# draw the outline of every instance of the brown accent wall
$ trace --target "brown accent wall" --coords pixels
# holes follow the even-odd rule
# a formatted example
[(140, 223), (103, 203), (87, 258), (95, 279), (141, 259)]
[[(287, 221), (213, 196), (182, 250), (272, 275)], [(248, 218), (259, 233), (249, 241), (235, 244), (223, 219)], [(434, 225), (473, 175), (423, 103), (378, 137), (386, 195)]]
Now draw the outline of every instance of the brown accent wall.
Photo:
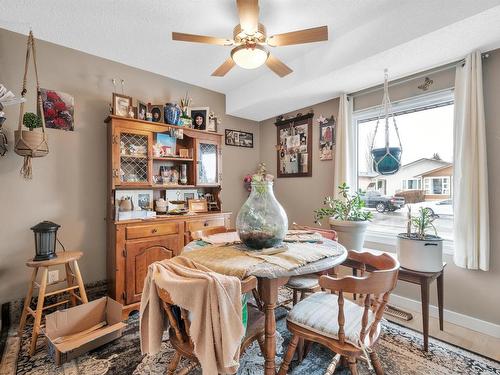
[[(242, 178), (247, 171), (254, 170), (259, 160), (259, 127), (257, 122), (225, 115), (225, 95), (64, 47), (37, 40), (37, 52), (40, 83), (42, 87), (70, 93), (75, 97), (75, 132), (66, 132), (52, 129), (48, 130), (50, 152), (48, 156), (33, 160), (33, 181), (23, 180), (18, 173), (23, 160), (13, 152), (13, 133), (17, 125), (19, 106), (7, 107), (5, 111), (8, 119), (3, 128), (7, 133), (10, 151), (0, 160), (0, 303), (24, 296), (29, 278), (29, 270), (24, 264), (27, 259), (33, 256), (33, 235), (29, 228), (42, 220), (51, 220), (62, 225), (59, 236), (67, 249), (79, 249), (85, 253), (80, 263), (84, 280), (88, 282), (105, 279), (106, 247), (105, 229), (106, 159), (106, 136), (104, 120), (108, 114), (108, 107), (113, 89), (111, 78), (125, 79), (125, 93), (135, 98), (154, 103), (162, 103), (179, 100), (188, 91), (196, 106), (207, 106), (222, 118), (222, 134), (225, 128), (238, 129), (254, 133), (255, 144), (253, 149), (223, 146), (223, 210), (237, 212), (248, 195), (243, 187)], [(26, 36), (0, 29), (0, 82), (16, 93), (20, 93), (26, 48)], [(34, 84), (31, 73), (27, 109), (34, 112)]]

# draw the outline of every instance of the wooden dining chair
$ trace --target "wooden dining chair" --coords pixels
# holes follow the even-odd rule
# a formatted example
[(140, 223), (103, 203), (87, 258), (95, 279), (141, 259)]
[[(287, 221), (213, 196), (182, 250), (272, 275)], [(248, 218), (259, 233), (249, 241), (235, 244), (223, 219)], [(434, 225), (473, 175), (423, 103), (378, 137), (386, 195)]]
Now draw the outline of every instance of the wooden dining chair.
[[(321, 287), (336, 293), (318, 292), (305, 299), (292, 308), (287, 318), (287, 327), (293, 335), (278, 375), (286, 374), (300, 339), (318, 343), (337, 353), (328, 367), (326, 374), (331, 375), (340, 362), (348, 364), (352, 374), (357, 375), (357, 360), (361, 358), (372, 364), (377, 375), (384, 374), (379, 358), (373, 348), (379, 337), (381, 330), (381, 319), (390, 294), (396, 285), (399, 266), (398, 260), (386, 254), (379, 255), (351, 250), (348, 253), (348, 258), (366, 265), (372, 272), (362, 277), (349, 276), (338, 278), (325, 275), (321, 276), (319, 283)], [(364, 294), (363, 307), (343, 297), (345, 293), (355, 293)]]
[(190, 242), (196, 240), (200, 240), (204, 237), (220, 233), (234, 231), (234, 229), (229, 229), (224, 226), (218, 226), (214, 227), (211, 227), (195, 231), (190, 231), (188, 242)]
[[(192, 361), (189, 366), (179, 371), (177, 375), (185, 375), (198, 366), (199, 362), (194, 353), (194, 345), (189, 335), (191, 322), (189, 318), (189, 313), (187, 310), (177, 307), (173, 302), (168, 291), (157, 286), (157, 292), (162, 302), (169, 324), (169, 336), (170, 342), (175, 351), (174, 357), (171, 360), (167, 368), (166, 375), (174, 375), (180, 361), (184, 357)], [(248, 346), (257, 340), (262, 354), (264, 347), (264, 325), (265, 319), (263, 313), (250, 305), (248, 305), (248, 313), (246, 334), (241, 344), (240, 351), (240, 358)], [(242, 294), (248, 293), (257, 288), (257, 280), (253, 275), (241, 281), (241, 290)]]
[[(290, 277), (290, 278), (285, 286), (293, 291), (293, 296), (292, 301), (287, 300), (286, 303), (292, 302), (292, 306), (296, 304), (303, 299), (308, 294), (316, 292), (320, 290), (319, 280), (320, 274), (312, 274), (310, 275), (303, 275)], [(336, 241), (337, 239), (337, 233), (333, 230), (320, 229), (314, 227), (298, 225), (299, 224), (293, 223), (292, 229), (308, 230), (320, 233), (324, 238)], [(335, 271), (330, 272), (335, 275)]]

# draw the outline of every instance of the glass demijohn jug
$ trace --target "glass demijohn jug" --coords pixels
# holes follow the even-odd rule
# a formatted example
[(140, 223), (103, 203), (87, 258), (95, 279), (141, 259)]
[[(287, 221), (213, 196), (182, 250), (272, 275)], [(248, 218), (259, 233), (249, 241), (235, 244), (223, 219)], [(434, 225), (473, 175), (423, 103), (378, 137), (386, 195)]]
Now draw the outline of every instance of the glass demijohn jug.
[(247, 246), (253, 249), (260, 249), (273, 247), (281, 244), (286, 234), (288, 227), (288, 219), (286, 213), (281, 205), (276, 199), (273, 192), (273, 187), (272, 176), (265, 174), (265, 168), (261, 165), (259, 174), (252, 175), (251, 190), (250, 195), (239, 211), (236, 221), (236, 228), (242, 242)]

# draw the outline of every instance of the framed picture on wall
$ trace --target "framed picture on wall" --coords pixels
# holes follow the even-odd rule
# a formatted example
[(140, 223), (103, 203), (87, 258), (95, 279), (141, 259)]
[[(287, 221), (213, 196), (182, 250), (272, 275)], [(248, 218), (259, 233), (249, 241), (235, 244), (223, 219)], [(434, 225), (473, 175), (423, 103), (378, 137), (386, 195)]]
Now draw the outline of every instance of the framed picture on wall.
[(320, 123), (319, 127), (320, 133), (319, 141), (320, 145), (320, 160), (333, 160), (333, 146), (335, 146), (336, 130), (336, 122), (333, 116), (324, 122)]
[(249, 148), (253, 148), (253, 133), (246, 132), (235, 130), (225, 129), (225, 144), (227, 145), (241, 147)]
[(281, 121), (274, 123), (277, 127), (277, 177), (312, 177), (312, 121), (313, 113), (306, 115)]

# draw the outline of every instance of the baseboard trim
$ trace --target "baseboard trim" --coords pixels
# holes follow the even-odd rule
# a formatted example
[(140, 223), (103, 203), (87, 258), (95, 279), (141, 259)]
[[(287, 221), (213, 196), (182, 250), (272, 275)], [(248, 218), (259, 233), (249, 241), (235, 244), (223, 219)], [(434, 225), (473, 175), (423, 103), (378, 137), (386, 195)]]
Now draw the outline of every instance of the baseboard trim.
[[(488, 335), (496, 338), (500, 338), (500, 325), (455, 312), (450, 310), (444, 309), (444, 321), (469, 329)], [(420, 301), (413, 300), (408, 298), (393, 294), (391, 294), (389, 302), (399, 307), (410, 309), (416, 311), (421, 311), (421, 305)], [(430, 305), (429, 312), (430, 316), (438, 318), (439, 315), (437, 306)]]

